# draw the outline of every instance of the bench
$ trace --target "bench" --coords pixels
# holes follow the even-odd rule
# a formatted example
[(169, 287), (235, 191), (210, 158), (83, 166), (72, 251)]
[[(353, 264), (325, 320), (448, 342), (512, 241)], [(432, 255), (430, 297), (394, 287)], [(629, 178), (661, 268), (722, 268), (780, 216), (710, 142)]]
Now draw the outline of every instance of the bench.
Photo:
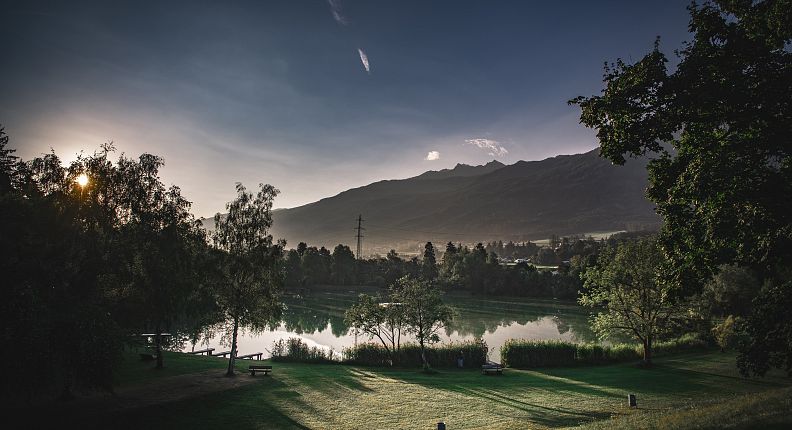
[(255, 356), (257, 360), (261, 360), (263, 355), (263, 353), (259, 352), (255, 353), (238, 356), (235, 358), (240, 359), (248, 359), (253, 360)]
[(248, 368), (249, 371), (251, 376), (255, 376), (256, 371), (257, 372), (262, 372), (266, 375), (267, 375), (272, 372), (272, 366), (270, 365), (250, 365)]
[(213, 353), (212, 352), (211, 356), (218, 357), (225, 357), (225, 356), (230, 354), (232, 352), (230, 351), (221, 351), (223, 352)]
[(486, 365), (482, 365), (482, 374), (487, 375), (501, 375), (503, 372), (504, 367), (498, 364), (484, 364)]
[(213, 348), (208, 348), (204, 349), (196, 351), (192, 351), (188, 352), (188, 354), (201, 355), (205, 353), (206, 353), (208, 357), (215, 349)]

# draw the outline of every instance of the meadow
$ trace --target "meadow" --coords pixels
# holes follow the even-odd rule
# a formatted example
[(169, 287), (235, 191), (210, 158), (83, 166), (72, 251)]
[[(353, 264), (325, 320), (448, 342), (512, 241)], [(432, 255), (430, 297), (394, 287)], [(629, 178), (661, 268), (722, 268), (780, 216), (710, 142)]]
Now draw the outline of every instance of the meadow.
[[(783, 428), (792, 424), (788, 413), (792, 400), (792, 380), (780, 374), (771, 374), (764, 378), (743, 378), (736, 373), (733, 354), (709, 352), (684, 354), (659, 358), (650, 370), (632, 364), (527, 370), (507, 369), (502, 376), (483, 376), (477, 369), (441, 370), (429, 375), (417, 369), (384, 369), (331, 364), (326, 365), (260, 362), (274, 366), (274, 375), (251, 377), (243, 371), (251, 361), (240, 362), (233, 386), (201, 394), (199, 385), (208, 378), (225, 383), (220, 377), (225, 367), (226, 360), (167, 352), (165, 370), (158, 371), (130, 356), (120, 370), (116, 383), (116, 396), (102, 408), (105, 413), (86, 413), (93, 421), (73, 423), (101, 428), (111, 422), (117, 428), (197, 428), (272, 429), (435, 428), (438, 421), (444, 421), (449, 429), (559, 428), (582, 426), (586, 428), (701, 428), (744, 427)], [(177, 382), (196, 392), (135, 407), (134, 396), (146, 397), (147, 387), (160, 394), (163, 387)], [(626, 398), (629, 392), (637, 395), (639, 408), (628, 408)], [(80, 413), (71, 418), (80, 422)]]

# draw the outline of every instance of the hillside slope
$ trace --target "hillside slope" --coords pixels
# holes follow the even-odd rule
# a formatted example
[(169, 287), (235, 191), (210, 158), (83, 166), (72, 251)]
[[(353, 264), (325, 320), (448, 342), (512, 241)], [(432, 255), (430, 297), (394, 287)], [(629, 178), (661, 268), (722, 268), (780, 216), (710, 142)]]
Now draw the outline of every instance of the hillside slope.
[(638, 226), (658, 225), (659, 217), (654, 213), (653, 206), (644, 196), (646, 181), (645, 161), (631, 160), (624, 166), (615, 166), (603, 159), (594, 150), (583, 154), (565, 155), (532, 162), (522, 161), (506, 166), (495, 161), (479, 167), (463, 165), (402, 180), (385, 180), (345, 191), (337, 195), (295, 208), (278, 210), (274, 214), (273, 236), (286, 239), (291, 247), (301, 241), (331, 247), (339, 243), (353, 244), (358, 213), (364, 217), (365, 253), (386, 251), (390, 248), (414, 248), (417, 243), (429, 240), (436, 242), (470, 242), (492, 240), (524, 240), (545, 238), (553, 234), (563, 235), (589, 232), (623, 230)]

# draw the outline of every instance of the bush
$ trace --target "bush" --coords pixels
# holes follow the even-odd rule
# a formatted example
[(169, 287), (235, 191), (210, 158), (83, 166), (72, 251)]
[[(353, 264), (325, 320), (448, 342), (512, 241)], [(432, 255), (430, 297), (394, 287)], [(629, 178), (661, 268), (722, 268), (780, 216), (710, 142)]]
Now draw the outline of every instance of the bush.
[[(559, 341), (537, 341), (513, 339), (507, 341), (501, 349), (503, 364), (510, 367), (523, 368), (569, 366), (578, 364), (585, 365), (605, 364), (640, 360), (643, 356), (643, 350), (641, 345), (627, 344), (614, 344), (610, 345), (592, 344), (577, 344)], [(656, 343), (653, 348), (653, 356), (688, 351), (699, 351), (708, 349), (710, 345), (696, 334), (687, 334), (675, 339)]]
[(721, 351), (733, 348), (736, 344), (737, 338), (737, 330), (736, 328), (740, 317), (735, 318), (730, 314), (723, 322), (712, 328), (712, 333), (718, 346), (720, 347)]
[(299, 338), (290, 338), (286, 340), (281, 339), (273, 343), (272, 355), (271, 359), (275, 362), (292, 362), (315, 363), (328, 363), (337, 362), (334, 358), (334, 353), (332, 349), (328, 350), (317, 347), (310, 347)]
[(506, 341), (501, 350), (501, 358), (504, 366), (523, 368), (565, 366), (570, 366), (575, 364), (576, 351), (577, 346), (571, 343), (558, 341), (539, 341), (516, 339), (511, 339)]
[[(465, 367), (479, 367), (486, 362), (488, 348), (485, 342), (478, 340), (435, 345), (426, 347), (426, 357), (432, 367), (457, 367), (457, 357), (462, 354)], [(343, 350), (343, 363), (371, 366), (390, 366), (390, 358), (383, 346), (375, 343), (364, 343)], [(416, 344), (408, 343), (402, 345), (399, 351), (394, 358), (394, 364), (401, 366), (421, 366), (420, 347)]]

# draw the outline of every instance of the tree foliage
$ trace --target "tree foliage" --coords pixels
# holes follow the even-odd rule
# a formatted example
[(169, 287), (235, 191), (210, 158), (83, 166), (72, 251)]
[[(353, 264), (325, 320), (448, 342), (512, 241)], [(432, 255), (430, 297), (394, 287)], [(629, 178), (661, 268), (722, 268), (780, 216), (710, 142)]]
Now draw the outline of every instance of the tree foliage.
[(391, 365), (395, 364), (395, 358), (399, 353), (401, 345), (401, 337), (405, 328), (404, 314), (401, 303), (395, 302), (398, 297), (392, 289), (387, 301), (365, 294), (360, 295), (358, 301), (345, 312), (345, 322), (352, 328), (361, 332), (369, 337), (378, 339), (389, 357)]
[[(789, 279), (785, 274), (792, 256), (792, 76), (792, 5), (787, 0), (747, 1), (723, 1), (690, 5), (692, 39), (678, 52), (679, 62), (671, 71), (667, 66), (668, 61), (656, 42), (651, 52), (632, 65), (619, 60), (605, 69), (605, 88), (601, 95), (576, 98), (570, 102), (581, 106), (581, 123), (597, 130), (601, 155), (618, 164), (623, 164), (627, 157), (652, 153), (656, 157), (648, 163), (649, 185), (647, 193), (664, 219), (661, 242), (672, 263), (667, 269), (667, 279), (694, 292), (724, 264), (738, 263), (757, 273), (761, 282), (770, 279), (782, 284)], [(741, 364), (755, 355), (745, 352)]]
[(216, 227), (213, 236), (213, 244), (218, 251), (216, 263), (220, 270), (217, 288), (218, 304), (224, 315), (222, 323), (231, 339), (231, 349), (227, 373), (230, 376), (234, 374), (234, 363), (237, 351), (237, 337), (240, 327), (255, 330), (263, 329), (278, 321), (281, 313), (281, 304), (277, 298), (283, 282), (280, 264), (285, 243), (281, 241), (274, 243), (269, 231), (272, 225), (271, 211), (274, 198), (279, 191), (270, 185), (261, 184), (256, 194), (247, 191), (243, 184), (236, 184), (237, 198), (226, 205), (228, 213), (224, 216), (217, 214), (214, 219)]
[(403, 320), (408, 332), (414, 336), (418, 342), (420, 349), (422, 362), (425, 369), (430, 368), (425, 353), (426, 345), (438, 342), (439, 338), (438, 332), (450, 322), (454, 314), (452, 308), (443, 304), (440, 290), (431, 281), (407, 277), (403, 277), (395, 284), (391, 299), (400, 303)]
[(615, 334), (629, 336), (636, 339), (642, 343), (644, 351), (643, 359), (646, 364), (651, 364), (653, 343), (670, 330), (675, 322), (680, 316), (680, 308), (671, 284), (664, 282), (659, 273), (664, 257), (655, 241), (649, 238), (637, 241), (626, 241), (614, 248), (607, 249), (598, 257), (596, 266), (590, 267), (583, 275), (586, 284), (579, 300), (580, 305), (602, 309), (592, 319), (592, 324), (595, 331), (603, 337)]

